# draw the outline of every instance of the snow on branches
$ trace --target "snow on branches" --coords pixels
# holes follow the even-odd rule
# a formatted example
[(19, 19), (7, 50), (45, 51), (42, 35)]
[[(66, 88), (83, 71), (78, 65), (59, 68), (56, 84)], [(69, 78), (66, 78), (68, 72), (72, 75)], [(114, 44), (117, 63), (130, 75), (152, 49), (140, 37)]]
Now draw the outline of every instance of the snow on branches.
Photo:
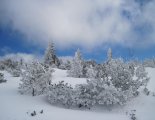
[(78, 78), (83, 77), (83, 61), (81, 57), (81, 53), (79, 49), (75, 52), (75, 55), (72, 62), (71, 63), (71, 69), (68, 71), (69, 75), (69, 76)]
[(33, 62), (33, 63), (28, 65), (26, 69), (22, 74), (21, 84), (20, 82), (19, 87), (19, 92), (22, 94), (31, 94), (33, 96), (39, 95), (44, 93), (48, 91), (47, 90), (48, 87), (51, 83), (51, 77), (53, 70), (51, 68), (47, 68), (43, 66), (43, 65), (38, 62)]

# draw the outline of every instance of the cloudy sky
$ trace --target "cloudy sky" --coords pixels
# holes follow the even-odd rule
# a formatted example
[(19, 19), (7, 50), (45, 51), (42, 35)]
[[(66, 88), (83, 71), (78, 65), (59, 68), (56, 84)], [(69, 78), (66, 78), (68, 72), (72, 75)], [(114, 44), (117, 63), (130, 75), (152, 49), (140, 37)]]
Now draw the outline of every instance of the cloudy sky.
[(85, 58), (90, 59), (94, 58), (100, 61), (105, 59), (107, 49), (110, 47), (112, 48), (114, 56), (119, 57), (121, 56), (127, 59), (133, 57), (135, 57), (139, 59), (143, 59), (147, 57), (151, 57), (155, 56), (155, 13), (154, 15), (155, 7), (155, 0), (0, 0), (0, 55), (15, 53), (34, 54), (42, 55), (49, 41), (54, 41), (56, 48), (58, 56), (68, 56), (73, 55), (76, 49), (80, 48)]

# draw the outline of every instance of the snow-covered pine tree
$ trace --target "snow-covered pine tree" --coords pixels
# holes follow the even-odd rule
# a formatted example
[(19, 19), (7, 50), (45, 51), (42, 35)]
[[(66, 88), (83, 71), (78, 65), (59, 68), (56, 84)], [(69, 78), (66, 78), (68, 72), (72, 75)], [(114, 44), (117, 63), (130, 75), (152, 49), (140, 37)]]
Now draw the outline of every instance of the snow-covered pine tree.
[(38, 62), (33, 62), (33, 63), (28, 65), (24, 72), (23, 71), (22, 76), (21, 83), (19, 85), (19, 92), (22, 94), (32, 94), (32, 96), (34, 96), (38, 95), (43, 94), (47, 91), (48, 87), (51, 83), (51, 81), (52, 69), (49, 68), (47, 69), (42, 65)]
[(109, 48), (107, 54), (108, 61), (110, 61), (112, 58), (112, 50), (113, 49)]
[(75, 53), (75, 55), (72, 62), (71, 63), (71, 69), (68, 71), (69, 75), (69, 76), (76, 77), (78, 78), (83, 77), (83, 60), (82, 59), (80, 50), (78, 49)]
[(44, 64), (51, 66), (57, 66), (57, 68), (60, 64), (59, 60), (55, 53), (54, 43), (52, 42), (50, 42), (45, 52)]

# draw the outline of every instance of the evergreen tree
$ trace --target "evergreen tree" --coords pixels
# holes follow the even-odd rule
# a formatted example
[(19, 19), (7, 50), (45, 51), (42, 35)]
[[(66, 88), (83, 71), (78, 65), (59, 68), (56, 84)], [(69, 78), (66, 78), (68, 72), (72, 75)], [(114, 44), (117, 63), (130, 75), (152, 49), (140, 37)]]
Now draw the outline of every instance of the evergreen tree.
[(109, 48), (107, 54), (108, 61), (110, 61), (112, 58), (112, 52), (111, 48)]
[(59, 66), (60, 64), (59, 60), (56, 55), (55, 52), (54, 43), (52, 42), (50, 43), (49, 44), (46, 50), (45, 55), (44, 62), (46, 65), (53, 66)]
[(79, 77), (83, 77), (83, 61), (81, 57), (81, 53), (79, 49), (75, 52), (75, 54), (74, 58), (71, 64), (71, 69), (69, 71), (69, 76), (76, 77), (81, 78)]

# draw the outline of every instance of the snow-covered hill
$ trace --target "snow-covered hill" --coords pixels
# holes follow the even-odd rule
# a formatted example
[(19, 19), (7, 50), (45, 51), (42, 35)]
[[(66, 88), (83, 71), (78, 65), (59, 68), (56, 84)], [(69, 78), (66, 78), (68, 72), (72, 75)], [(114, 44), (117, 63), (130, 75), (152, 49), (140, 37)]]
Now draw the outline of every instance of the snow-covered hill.
[[(66, 109), (62, 107), (53, 106), (49, 104), (45, 96), (40, 96), (34, 97), (26, 95), (20, 95), (18, 92), (18, 87), (20, 80), (20, 78), (12, 77), (9, 73), (5, 72), (3, 72), (5, 76), (5, 80), (6, 78), (8, 82), (0, 84), (0, 120), (130, 120), (129, 114), (131, 110), (137, 109), (136, 110), (136, 117), (140, 120), (155, 120), (155, 113), (154, 115), (155, 107), (155, 98), (151, 95), (148, 96), (142, 95), (130, 102), (124, 107), (120, 107), (114, 108), (110, 111), (105, 108), (99, 108), (97, 107), (90, 110), (83, 110), (75, 109), (77, 110)], [(77, 84), (86, 82), (86, 79), (82, 78), (75, 78), (67, 77), (67, 74), (65, 70), (63, 70), (55, 69), (55, 72), (53, 76), (53, 82), (64, 81), (69, 83), (74, 86)], [(155, 93), (155, 69), (149, 68), (147, 68), (147, 70), (151, 79), (148, 85), (149, 90), (150, 90)], [(31, 113), (35, 110), (37, 114), (37, 115), (33, 117), (32, 118)], [(40, 113), (41, 110), (43, 110), (43, 114)]]

